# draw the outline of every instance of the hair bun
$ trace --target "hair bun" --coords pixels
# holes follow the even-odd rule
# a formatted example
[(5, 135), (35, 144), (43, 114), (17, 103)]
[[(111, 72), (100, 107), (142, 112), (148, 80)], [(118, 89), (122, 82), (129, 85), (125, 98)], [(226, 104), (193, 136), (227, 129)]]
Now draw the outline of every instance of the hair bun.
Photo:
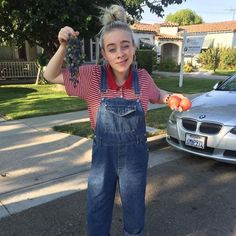
[(127, 20), (126, 13), (123, 7), (122, 7), (118, 5), (112, 5), (108, 8), (101, 9), (103, 10), (103, 15), (101, 17), (101, 22), (103, 26), (115, 21), (120, 21), (126, 23), (127, 23)]

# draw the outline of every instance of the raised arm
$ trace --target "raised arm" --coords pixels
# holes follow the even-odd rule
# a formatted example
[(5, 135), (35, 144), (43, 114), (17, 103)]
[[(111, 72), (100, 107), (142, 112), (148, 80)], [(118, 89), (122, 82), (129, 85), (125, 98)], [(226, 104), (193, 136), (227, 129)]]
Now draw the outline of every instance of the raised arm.
[(58, 38), (60, 45), (58, 49), (54, 55), (50, 60), (44, 72), (44, 75), (45, 79), (52, 83), (63, 84), (64, 84), (62, 70), (62, 66), (63, 64), (66, 51), (66, 47), (69, 36), (78, 36), (79, 34), (79, 32), (78, 31), (74, 31), (71, 27), (67, 26), (66, 26), (60, 30), (58, 34)]

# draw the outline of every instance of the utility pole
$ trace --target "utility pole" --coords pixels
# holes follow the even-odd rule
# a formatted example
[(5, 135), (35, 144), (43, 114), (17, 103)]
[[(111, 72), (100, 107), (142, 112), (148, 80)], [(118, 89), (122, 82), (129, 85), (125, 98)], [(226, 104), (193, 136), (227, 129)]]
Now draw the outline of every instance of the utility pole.
[(229, 8), (231, 9), (227, 9), (225, 10), (229, 11), (233, 13), (233, 16), (232, 20), (234, 20), (235, 12), (236, 12), (236, 8)]

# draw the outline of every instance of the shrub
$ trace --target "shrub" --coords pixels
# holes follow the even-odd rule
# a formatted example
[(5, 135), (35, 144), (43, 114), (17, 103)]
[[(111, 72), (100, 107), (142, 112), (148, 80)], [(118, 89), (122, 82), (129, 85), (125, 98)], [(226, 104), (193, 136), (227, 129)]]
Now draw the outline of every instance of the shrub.
[(219, 66), (220, 69), (236, 69), (236, 48), (222, 48), (221, 51), (221, 60)]
[(179, 72), (180, 70), (180, 65), (177, 64), (173, 58), (169, 57), (162, 61), (161, 62), (158, 67), (159, 69), (159, 70), (163, 71), (174, 72)]
[(193, 66), (191, 62), (192, 61), (187, 61), (184, 65), (184, 69), (183, 67), (184, 72), (188, 73), (193, 71)]
[(205, 51), (201, 52), (197, 59), (198, 63), (200, 63), (204, 69), (210, 70), (214, 70), (215, 71), (218, 67), (220, 63), (220, 54), (221, 56), (220, 48), (218, 47), (216, 48), (211, 48)]
[(139, 68), (143, 68), (147, 70), (150, 75), (152, 73), (154, 61), (154, 57), (153, 50), (143, 49), (139, 49), (137, 50), (136, 51), (136, 57), (138, 65)]

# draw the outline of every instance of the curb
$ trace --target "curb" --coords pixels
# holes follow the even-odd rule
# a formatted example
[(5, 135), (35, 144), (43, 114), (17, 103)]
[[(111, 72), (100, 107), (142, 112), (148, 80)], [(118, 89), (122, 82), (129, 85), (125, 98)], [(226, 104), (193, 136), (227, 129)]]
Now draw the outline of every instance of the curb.
[(158, 147), (168, 146), (167, 145), (169, 144), (166, 141), (166, 134), (162, 134), (158, 135), (151, 137), (148, 138), (147, 141), (148, 146), (149, 150), (152, 150)]

